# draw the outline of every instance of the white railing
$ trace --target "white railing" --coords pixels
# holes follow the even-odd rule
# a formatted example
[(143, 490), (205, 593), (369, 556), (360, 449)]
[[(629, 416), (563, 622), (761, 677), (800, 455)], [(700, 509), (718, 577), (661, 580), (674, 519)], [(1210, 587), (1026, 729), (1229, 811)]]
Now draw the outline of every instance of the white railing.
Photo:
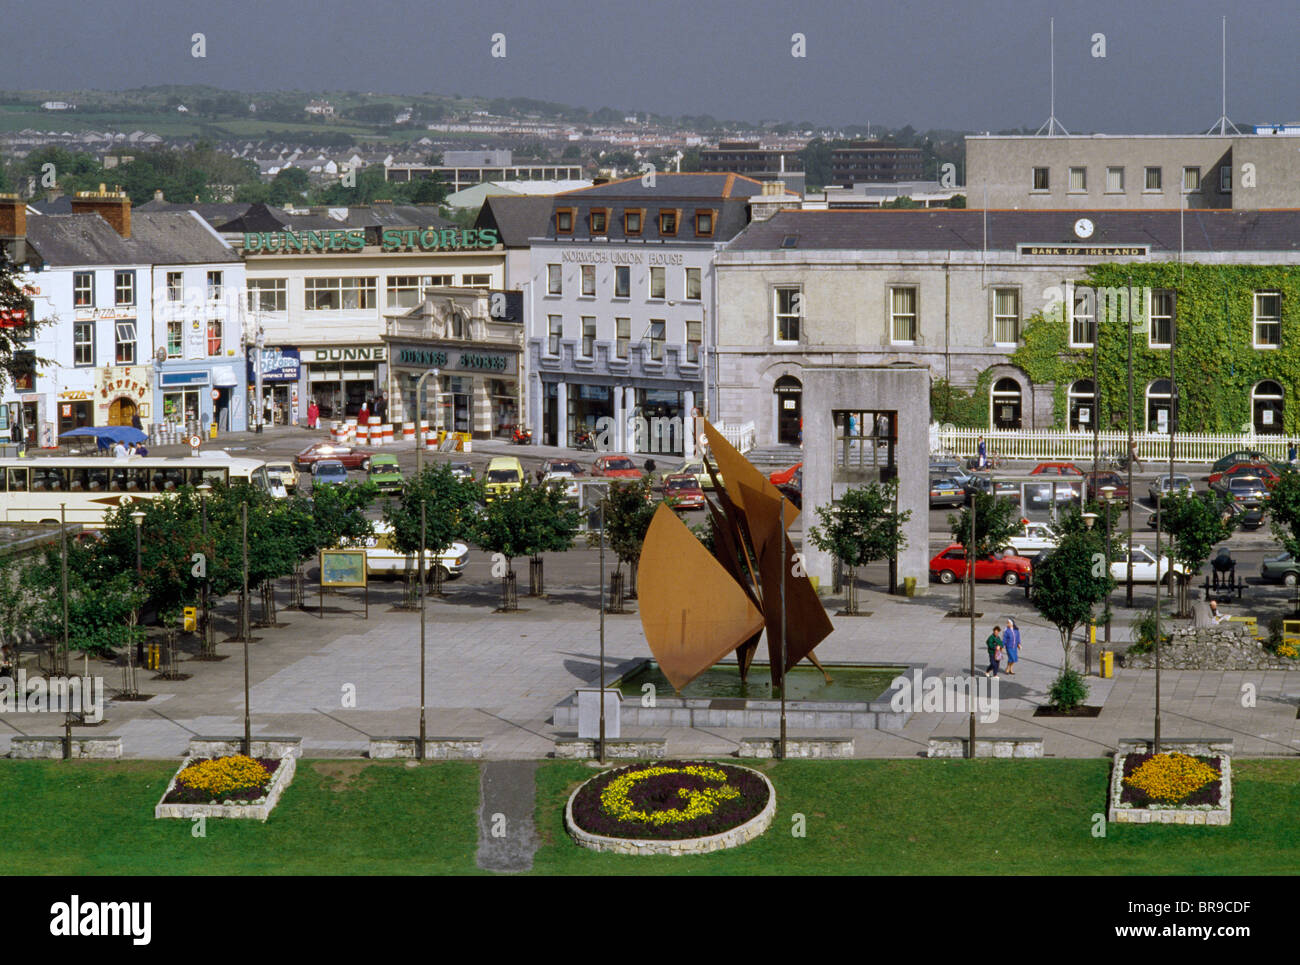
[[(945, 426), (931, 432), (932, 450), (964, 457), (977, 455), (979, 437), (985, 438), (987, 451), (1009, 460), (1092, 460), (1094, 450), (1094, 435), (1086, 431), (1040, 430), (990, 430), (968, 429)], [(1293, 438), (1281, 435), (1180, 433), (1174, 436), (1174, 460), (1183, 463), (1210, 463), (1236, 450), (1243, 449), (1258, 450), (1273, 460), (1284, 461)], [(1169, 460), (1169, 435), (1160, 433), (1134, 433), (1139, 463), (1157, 463)], [(1098, 434), (1101, 454), (1126, 454), (1128, 449), (1127, 432), (1106, 431)]]
[(722, 423), (718, 428), (726, 440), (741, 453), (748, 452), (756, 443), (756, 429), (753, 421), (741, 423)]

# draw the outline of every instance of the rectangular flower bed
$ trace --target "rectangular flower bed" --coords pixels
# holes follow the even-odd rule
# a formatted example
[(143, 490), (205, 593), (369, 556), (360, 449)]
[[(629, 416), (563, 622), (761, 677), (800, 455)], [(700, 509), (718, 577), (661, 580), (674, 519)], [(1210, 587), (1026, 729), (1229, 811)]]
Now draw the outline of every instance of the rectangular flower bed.
[(284, 790), (290, 782), (296, 770), (296, 757), (287, 756), (277, 759), (273, 758), (255, 759), (270, 775), (266, 780), (250, 787), (213, 794), (187, 787), (178, 780), (190, 766), (227, 760), (222, 758), (210, 759), (187, 757), (171, 780), (155, 810), (155, 818), (174, 818), (191, 819), (197, 816), (212, 817), (245, 818), (265, 821), (278, 802)]
[[(1229, 755), (1188, 756), (1176, 752), (1159, 755), (1169, 765), (1168, 774), (1152, 777), (1141, 769), (1157, 756), (1149, 753), (1121, 752), (1115, 754), (1110, 787), (1108, 820), (1120, 823), (1150, 823), (1225, 826), (1231, 821), (1231, 768)], [(1175, 802), (1167, 798), (1172, 794), (1181, 795)]]

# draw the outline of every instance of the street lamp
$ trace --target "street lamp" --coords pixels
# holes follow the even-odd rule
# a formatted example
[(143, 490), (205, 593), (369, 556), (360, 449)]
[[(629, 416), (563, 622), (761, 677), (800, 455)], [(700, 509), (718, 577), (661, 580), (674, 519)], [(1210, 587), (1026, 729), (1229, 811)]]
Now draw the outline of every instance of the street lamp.
[(423, 459), (422, 458), (425, 447), (425, 429), (423, 405), (423, 387), (425, 380), (431, 376), (437, 379), (440, 373), (439, 369), (433, 368), (420, 375), (416, 384), (415, 401), (417, 429), (416, 470), (417, 478), (422, 470)]
[[(1113, 501), (1117, 488), (1113, 485), (1106, 485), (1101, 488), (1106, 518), (1105, 551), (1106, 574), (1109, 578), (1111, 565), (1111, 522)], [(1111, 641), (1111, 631), (1112, 617), (1110, 605), (1110, 592), (1108, 591), (1105, 602), (1105, 642), (1109, 648)]]
[[(208, 575), (208, 568), (212, 563), (211, 558), (206, 558), (204, 569), (204, 582), (201, 590), (203, 614), (202, 632), (205, 650), (210, 652), (216, 648), (208, 644), (211, 634), (209, 604), (209, 591), (210, 579)], [(205, 479), (197, 488), (201, 502), (201, 507), (203, 550), (205, 557), (210, 557), (208, 542), (208, 526), (206, 502), (213, 489), (210, 483)]]
[(426, 532), (426, 504), (422, 495), (420, 506), (421, 527), (420, 532), (420, 551), (418, 573), (420, 588), (420, 709), (418, 758), (423, 762), (426, 758), (426, 595), (425, 574)]
[[(135, 523), (136, 545), (136, 570), (138, 580), (142, 581), (142, 523), (146, 515), (142, 510), (137, 510), (130, 515)], [(144, 661), (143, 644), (143, 636), (139, 636), (136, 642), (136, 660)]]

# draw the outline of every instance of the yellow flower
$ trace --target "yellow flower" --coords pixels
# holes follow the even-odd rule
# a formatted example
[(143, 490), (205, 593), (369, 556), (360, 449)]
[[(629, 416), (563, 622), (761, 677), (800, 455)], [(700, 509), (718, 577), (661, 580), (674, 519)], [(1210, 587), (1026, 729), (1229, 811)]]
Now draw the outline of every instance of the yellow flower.
[[(602, 808), (606, 813), (623, 820), (645, 823), (657, 826), (694, 820), (712, 813), (721, 802), (739, 797), (739, 789), (726, 784), (727, 774), (718, 768), (701, 765), (688, 765), (683, 767), (654, 766), (631, 771), (612, 780), (601, 793)], [(681, 809), (669, 808), (656, 811), (637, 810), (628, 796), (631, 789), (639, 783), (659, 776), (677, 773), (686, 773), (709, 781), (720, 782), (721, 786), (695, 790), (680, 787), (677, 793), (688, 801), (687, 806)]]
[(1178, 803), (1207, 784), (1220, 778), (1220, 772), (1194, 757), (1175, 752), (1155, 755), (1135, 769), (1133, 773), (1123, 779), (1123, 783), (1140, 790), (1153, 799), (1167, 803)]
[(262, 764), (246, 755), (232, 755), (218, 758), (196, 762), (183, 769), (177, 777), (177, 783), (189, 788), (206, 792), (215, 797), (235, 791), (262, 786), (268, 781), (270, 774)]

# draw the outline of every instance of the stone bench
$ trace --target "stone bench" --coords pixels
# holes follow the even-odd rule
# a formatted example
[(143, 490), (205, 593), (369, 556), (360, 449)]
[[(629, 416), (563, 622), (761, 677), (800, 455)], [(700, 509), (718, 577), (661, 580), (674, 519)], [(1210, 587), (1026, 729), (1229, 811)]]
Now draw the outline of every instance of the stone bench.
[[(1177, 752), (1192, 756), (1215, 756), (1221, 754), (1231, 756), (1233, 752), (1234, 742), (1232, 738), (1162, 738), (1160, 743), (1162, 752)], [(1123, 753), (1151, 753), (1153, 740), (1146, 738), (1121, 739), (1118, 743), (1118, 752)]]
[[(975, 744), (975, 758), (1044, 758), (1043, 737), (1001, 737), (983, 738), (977, 737)], [(927, 758), (966, 758), (969, 737), (931, 737), (928, 742)]]
[[(64, 738), (51, 736), (16, 736), (11, 739), (10, 757), (16, 759), (63, 759)], [(121, 736), (77, 737), (71, 739), (71, 757), (77, 759), (120, 759), (122, 755)]]
[[(855, 750), (854, 739), (850, 737), (788, 737), (786, 743), (786, 758), (853, 758)], [(775, 758), (778, 754), (779, 738), (762, 736), (741, 738), (737, 754), (740, 758)]]
[[(250, 756), (257, 758), (281, 758), (288, 756), (297, 758), (302, 756), (302, 737), (284, 737), (256, 736), (251, 739)], [(213, 758), (243, 753), (243, 737), (192, 737), (189, 746), (189, 756), (197, 758)]]
[[(462, 760), (482, 758), (482, 738), (425, 737), (425, 752), (427, 760)], [(379, 760), (388, 759), (418, 759), (419, 737), (378, 737), (369, 740), (368, 758)]]
[[(605, 743), (606, 757), (612, 759), (663, 759), (667, 757), (667, 740), (663, 738), (629, 738), (627, 739), (607, 739)], [(598, 758), (597, 749), (598, 739), (586, 738), (557, 738), (554, 743), (555, 747), (554, 755), (556, 759), (584, 760)]]

